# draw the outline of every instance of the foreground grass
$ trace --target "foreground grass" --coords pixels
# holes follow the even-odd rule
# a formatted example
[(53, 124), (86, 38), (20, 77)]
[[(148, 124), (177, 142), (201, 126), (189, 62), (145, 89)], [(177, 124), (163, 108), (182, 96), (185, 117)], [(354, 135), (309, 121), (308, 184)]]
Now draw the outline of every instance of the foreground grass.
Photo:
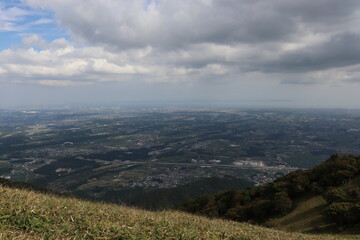
[(355, 236), (350, 237), (325, 235), (307, 235), (295, 233), (287, 233), (246, 224), (220, 220), (213, 220), (178, 212), (151, 212), (115, 205), (89, 202), (76, 199), (42, 194), (26, 190), (14, 189), (0, 186), (0, 239), (127, 239), (159, 239), (163, 240), (170, 239), (198, 240), (205, 239), (249, 240), (264, 239), (274, 240), (311, 239), (360, 239)]

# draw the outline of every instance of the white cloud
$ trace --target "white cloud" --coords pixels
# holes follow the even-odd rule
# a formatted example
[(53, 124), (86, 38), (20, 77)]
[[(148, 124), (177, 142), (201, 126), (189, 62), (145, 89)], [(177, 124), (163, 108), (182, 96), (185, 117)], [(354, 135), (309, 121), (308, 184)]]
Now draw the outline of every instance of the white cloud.
[(58, 87), (58, 86), (62, 87), (75, 86), (83, 86), (90, 85), (93, 83), (91, 82), (79, 82), (67, 80), (35, 80), (37, 81), (33, 81), (33, 83), (41, 85), (50, 86), (54, 86)]
[[(110, 52), (101, 47), (82, 47), (78, 48), (71, 46), (69, 42), (63, 39), (57, 39), (49, 43), (37, 35), (32, 35), (24, 38), (23, 42), (29, 48), (17, 49), (7, 49), (0, 52), (0, 80), (3, 82), (24, 82), (56, 86), (69, 86), (75, 82), (79, 85), (85, 83), (101, 81), (122, 81), (131, 79), (131, 77), (150, 75), (148, 78), (152, 75), (156, 75), (162, 69), (157, 66), (153, 66), (147, 62), (145, 58), (152, 50), (148, 48), (126, 51), (119, 54)], [(37, 49), (30, 47), (35, 45), (43, 48)], [(54, 84), (49, 83), (53, 80)]]
[(32, 26), (37, 25), (41, 25), (46, 24), (53, 23), (53, 20), (48, 18), (42, 18), (38, 19), (34, 21), (27, 23), (27, 25)]
[[(309, 84), (326, 82), (331, 83), (345, 81), (349, 83), (356, 77), (355, 70), (360, 71), (360, 66), (344, 67), (334, 69), (293, 74), (279, 73), (264, 73), (260, 71), (250, 71), (251, 67), (257, 60), (258, 55), (262, 55), (263, 60), (267, 58), (265, 50), (257, 51), (255, 45), (252, 49), (243, 45), (231, 46), (215, 44), (209, 44), (193, 45), (181, 50), (168, 51), (155, 51), (150, 47), (139, 49), (131, 49), (118, 52), (114, 52), (100, 46), (96, 47), (74, 47), (66, 39), (57, 39), (51, 42), (47, 42), (37, 35), (32, 35), (24, 38), (24, 44), (31, 46), (35, 45), (43, 48), (35, 49), (31, 47), (21, 49), (8, 49), (0, 52), (0, 82), (28, 83), (52, 86), (79, 86), (92, 84), (98, 82), (130, 81), (135, 79), (139, 79), (148, 82), (177, 82), (190, 83), (196, 81), (200, 82), (239, 81), (249, 82), (254, 81), (260, 82), (264, 79), (275, 82)], [(268, 58), (273, 57), (270, 49)]]
[(54, 23), (53, 19), (45, 17), (45, 12), (28, 8), (28, 7), (21, 4), (16, 1), (4, 1), (0, 3), (0, 32), (21, 32), (25, 31), (30, 30), (34, 27), (45, 24)]
[(35, 46), (43, 48), (46, 48), (47, 44), (47, 42), (40, 37), (40, 36), (36, 34), (32, 34), (28, 36), (23, 38), (23, 43), (25, 47), (31, 47)]
[[(55, 20), (41, 17), (27, 25), (45, 24), (55, 21), (70, 31), (72, 41), (61, 38), (48, 42), (35, 34), (27, 34), (23, 40), (24, 48), (2, 50), (0, 54), (0, 78), (2, 82), (11, 81), (26, 81), (34, 83), (51, 85), (49, 81), (54, 81), (53, 86), (64, 85), (72, 85), (68, 81), (72, 83), (87, 83), (138, 80), (149, 82), (190, 82), (267, 81), (302, 84), (347, 81), (353, 77), (344, 77), (350, 66), (358, 67), (360, 48), (357, 43), (359, 30), (352, 23), (358, 22), (360, 18), (357, 14), (360, 2), (356, 0), (350, 0), (341, 4), (336, 0), (304, 0), (295, 2), (286, 0), (252, 1), (242, 0), (185, 0), (181, 1), (109, 0), (22, 0), (29, 6), (35, 9), (49, 9), (54, 12)], [(14, 24), (29, 12), (16, 8), (6, 10), (6, 14), (0, 20), (7, 24)], [(340, 75), (332, 74), (334, 70), (344, 73)], [(337, 51), (338, 47), (346, 44), (342, 51)]]
[(0, 3), (0, 31), (19, 31), (23, 29), (24, 28), (20, 26), (16, 23), (21, 20), (22, 20), (25, 16), (30, 15), (30, 12), (26, 10), (16, 7), (5, 8), (5, 5)]

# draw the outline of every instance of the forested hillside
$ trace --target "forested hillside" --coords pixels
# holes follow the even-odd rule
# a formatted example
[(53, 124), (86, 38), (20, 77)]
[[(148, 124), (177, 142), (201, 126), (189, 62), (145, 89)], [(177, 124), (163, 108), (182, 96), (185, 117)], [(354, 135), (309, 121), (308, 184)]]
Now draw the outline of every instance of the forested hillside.
[[(345, 156), (334, 154), (324, 162), (310, 170), (298, 170), (290, 173), (280, 178), (269, 184), (254, 188), (249, 188), (245, 191), (233, 190), (203, 196), (197, 199), (188, 202), (179, 207), (181, 209), (193, 213), (213, 217), (217, 217), (239, 221), (249, 221), (255, 223), (259, 223), (266, 224), (269, 219), (280, 218), (299, 210), (299, 206), (307, 199), (318, 197), (317, 209), (306, 208), (301, 211), (302, 215), (306, 210), (313, 211), (314, 216), (309, 215), (307, 219), (311, 222), (311, 218), (313, 217), (312, 229), (298, 227), (293, 230), (308, 231), (319, 231), (327, 229), (343, 231), (344, 229), (354, 231), (360, 222), (360, 186), (359, 182), (360, 174), (360, 156), (349, 155)], [(316, 220), (315, 214), (321, 214), (321, 221)]]

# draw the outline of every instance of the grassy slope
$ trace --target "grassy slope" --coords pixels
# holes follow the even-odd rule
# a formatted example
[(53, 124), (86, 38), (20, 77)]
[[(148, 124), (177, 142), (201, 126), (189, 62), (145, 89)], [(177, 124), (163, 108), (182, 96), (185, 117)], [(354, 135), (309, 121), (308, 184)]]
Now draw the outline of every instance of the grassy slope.
[[(322, 196), (318, 195), (309, 195), (302, 198), (296, 200), (294, 210), (288, 214), (282, 217), (270, 219), (264, 224), (269, 226), (274, 227), (281, 230), (302, 232), (321, 231), (323, 229), (327, 231), (331, 230), (331, 226), (327, 224), (323, 215), (326, 206), (326, 202)], [(358, 178), (353, 179), (351, 183), (348, 183), (338, 188), (350, 188), (358, 186), (360, 187), (360, 177), (356, 177)]]
[(295, 239), (324, 239), (328, 240), (335, 239), (360, 239), (355, 236), (304, 235), (296, 233), (287, 233), (246, 224), (220, 220), (212, 220), (205, 218), (177, 212), (151, 212), (115, 205), (90, 202), (76, 199), (39, 193), (27, 190), (16, 189), (0, 186), (0, 239), (164, 239), (182, 239), (186, 240), (197, 239), (231, 239), (235, 240), (258, 239), (290, 240)]
[(314, 228), (319, 228), (328, 227), (325, 221), (323, 214), (325, 209), (326, 203), (324, 199), (320, 196), (309, 195), (295, 201), (296, 208), (291, 212), (283, 217), (270, 219), (264, 224), (279, 229), (289, 231), (300, 231), (304, 232), (314, 230)]

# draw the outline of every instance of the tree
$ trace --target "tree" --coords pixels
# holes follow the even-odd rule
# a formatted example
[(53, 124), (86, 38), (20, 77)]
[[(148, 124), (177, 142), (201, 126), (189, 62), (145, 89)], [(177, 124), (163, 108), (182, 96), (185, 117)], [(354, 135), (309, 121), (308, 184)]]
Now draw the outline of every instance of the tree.
[(286, 192), (277, 192), (274, 197), (275, 211), (280, 214), (283, 215), (289, 212), (290, 209), (291, 211), (292, 205), (292, 201), (289, 197)]

